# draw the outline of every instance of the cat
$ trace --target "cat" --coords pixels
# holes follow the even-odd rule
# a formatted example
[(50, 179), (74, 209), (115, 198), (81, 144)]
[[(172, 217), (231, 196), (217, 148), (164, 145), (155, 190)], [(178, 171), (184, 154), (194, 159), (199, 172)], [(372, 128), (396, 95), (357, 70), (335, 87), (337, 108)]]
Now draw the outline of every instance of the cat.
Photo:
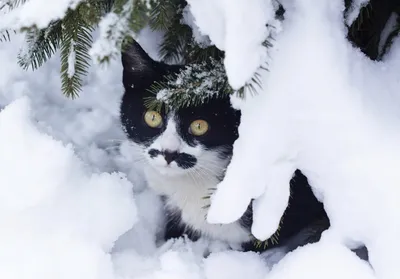
[(128, 49), (122, 52), (124, 94), (120, 105), (120, 118), (122, 126), (132, 146), (136, 156), (143, 162), (144, 173), (149, 187), (159, 195), (165, 206), (167, 222), (164, 238), (169, 239), (186, 235), (194, 241), (202, 237), (222, 241), (240, 249), (258, 251), (274, 247), (284, 247), (285, 252), (311, 241), (309, 233), (303, 233), (312, 223), (319, 220), (326, 220), (319, 233), (309, 230), (317, 236), (329, 226), (323, 206), (314, 196), (305, 177), (297, 170), (291, 182), (292, 195), (290, 201), (290, 205), (286, 211), (280, 228), (278, 242), (260, 246), (254, 245), (255, 240), (250, 231), (252, 220), (251, 205), (240, 220), (230, 224), (220, 225), (207, 223), (205, 218), (210, 200), (203, 198), (210, 195), (210, 191), (221, 181), (232, 156), (233, 144), (238, 137), (238, 126), (240, 122), (240, 112), (231, 106), (229, 97), (221, 98), (211, 98), (205, 103), (198, 106), (172, 110), (161, 109), (160, 113), (147, 109), (144, 103), (144, 98), (150, 96), (149, 87), (155, 82), (163, 80), (167, 75), (178, 73), (184, 66), (167, 64), (153, 60), (135, 40)]

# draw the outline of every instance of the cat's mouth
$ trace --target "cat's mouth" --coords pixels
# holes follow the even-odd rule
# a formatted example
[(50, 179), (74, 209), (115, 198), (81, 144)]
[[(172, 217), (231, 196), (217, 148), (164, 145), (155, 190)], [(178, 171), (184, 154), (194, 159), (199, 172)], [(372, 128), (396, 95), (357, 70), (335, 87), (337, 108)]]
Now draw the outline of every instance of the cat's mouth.
[(169, 174), (177, 174), (194, 167), (196, 165), (197, 161), (196, 157), (187, 153), (177, 151), (150, 149), (148, 152), (151, 164), (162, 174), (168, 175)]

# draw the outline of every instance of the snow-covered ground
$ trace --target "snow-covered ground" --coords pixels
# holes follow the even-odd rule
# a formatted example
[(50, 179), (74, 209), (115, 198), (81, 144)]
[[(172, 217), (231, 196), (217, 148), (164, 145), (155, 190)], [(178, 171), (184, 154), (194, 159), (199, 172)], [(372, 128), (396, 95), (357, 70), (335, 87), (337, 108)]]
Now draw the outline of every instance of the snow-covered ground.
[[(295, 279), (299, 278), (366, 279), (375, 278), (371, 267), (337, 242), (326, 241), (301, 248), (291, 253), (271, 269), (266, 261), (258, 253), (230, 251), (218, 243), (197, 242), (181, 239), (161, 244), (154, 241), (163, 219), (158, 200), (146, 187), (137, 162), (124, 148), (126, 142), (118, 122), (118, 106), (123, 92), (121, 81), (122, 67), (117, 59), (106, 68), (94, 66), (86, 80), (80, 98), (73, 100), (62, 97), (57, 55), (36, 72), (24, 72), (17, 64), (16, 56), (23, 42), (21, 37), (13, 36), (11, 41), (0, 44), (0, 278), (17, 279), (118, 279), (122, 278), (227, 279)], [(263, 165), (243, 153), (240, 146), (255, 147), (266, 145), (264, 141), (254, 143), (254, 138), (272, 141), (271, 148), (292, 159), (292, 154), (301, 154), (298, 164), (306, 168), (319, 197), (329, 201), (327, 209), (336, 222), (346, 224), (351, 235), (374, 236), (383, 231), (381, 227), (374, 226), (379, 219), (387, 225), (394, 224), (377, 207), (398, 196), (398, 187), (390, 188), (397, 177), (393, 167), (399, 158), (392, 156), (398, 133), (393, 127), (399, 122), (396, 118), (399, 82), (395, 74), (399, 68), (400, 42), (395, 43), (391, 54), (381, 64), (368, 61), (346, 43), (338, 19), (339, 1), (319, 0), (317, 5), (311, 0), (281, 1), (287, 5), (289, 18), (278, 31), (278, 36), (272, 54), (271, 72), (263, 77), (269, 91), (276, 94), (261, 94), (246, 104), (236, 103), (243, 108), (244, 124), (240, 128), (241, 138), (235, 146), (235, 156), (227, 176), (213, 200), (211, 221), (227, 222), (240, 216), (241, 206), (247, 206), (246, 197), (261, 197), (256, 208), (255, 233), (263, 238), (275, 226), (267, 220), (274, 220), (285, 203), (285, 188), (274, 189), (279, 201), (273, 204), (267, 194), (263, 196), (265, 185), (265, 169), (255, 174), (243, 166)], [(248, 7), (245, 0), (236, 1), (238, 5), (224, 10), (224, 5), (230, 1), (208, 1), (211, 7), (198, 0), (191, 0), (193, 15), (199, 22), (198, 36), (210, 33), (210, 40), (228, 52), (225, 64), (230, 79), (235, 87), (241, 86), (265, 56), (260, 44), (264, 36), (263, 27), (272, 15), (269, 1), (258, 0)], [(158, 38), (145, 32), (138, 41), (156, 58), (154, 46)], [(251, 177), (254, 183), (253, 192), (246, 181), (246, 193), (234, 182)], [(255, 118), (264, 119), (263, 126), (272, 132), (265, 137), (263, 129), (254, 129)], [(247, 22), (234, 20), (245, 6), (247, 16), (257, 15)], [(289, 94), (295, 94), (297, 103), (286, 102)], [(287, 148), (285, 138), (295, 139), (294, 144)], [(246, 49), (253, 49), (248, 57), (239, 55)], [(368, 98), (355, 98), (360, 91), (368, 94)], [(207, 258), (202, 257), (205, 249), (213, 251)], [(391, 213), (395, 217), (399, 209), (393, 206)], [(335, 187), (349, 184), (350, 180), (356, 187)], [(310, 109), (303, 111), (289, 110), (297, 107)], [(368, 109), (360, 112), (360, 102)], [(368, 216), (361, 214), (364, 209), (370, 210)], [(366, 121), (366, 114), (376, 126)], [(355, 149), (347, 149), (349, 141)], [(247, 41), (236, 34), (249, 37)], [(355, 161), (337, 161), (356, 158)], [(329, 174), (347, 174), (333, 177)], [(344, 204), (341, 197), (349, 198)], [(283, 138), (290, 131), (295, 133)], [(381, 198), (374, 204), (376, 196)]]
[[(20, 69), (16, 62), (16, 56), (22, 42), (20, 37), (14, 36), (10, 42), (0, 44), (0, 170), (0, 278), (17, 279), (50, 279), (63, 278), (86, 279), (145, 278), (220, 279), (269, 278), (273, 279), (308, 278), (373, 278), (371, 268), (343, 247), (318, 244), (299, 249), (270, 270), (259, 254), (227, 251), (217, 245), (209, 248), (215, 252), (204, 259), (202, 255), (207, 243), (194, 243), (183, 239), (156, 246), (154, 233), (160, 220), (158, 203), (154, 196), (146, 190), (139, 172), (133, 168), (134, 160), (127, 154), (120, 155), (115, 146), (123, 142), (124, 138), (118, 123), (118, 104), (122, 93), (121, 76), (121, 65), (116, 60), (107, 68), (93, 68), (85, 84), (81, 97), (75, 100), (65, 99), (60, 92), (59, 69), (58, 59), (52, 59), (36, 72), (26, 72)], [(149, 49), (151, 42), (142, 42)]]

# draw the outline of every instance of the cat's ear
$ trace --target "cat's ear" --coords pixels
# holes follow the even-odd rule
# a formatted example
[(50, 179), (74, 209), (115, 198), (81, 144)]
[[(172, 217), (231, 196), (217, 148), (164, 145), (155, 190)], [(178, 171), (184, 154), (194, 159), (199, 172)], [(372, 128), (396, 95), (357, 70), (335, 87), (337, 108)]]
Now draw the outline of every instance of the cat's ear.
[(123, 83), (127, 92), (135, 91), (146, 92), (144, 89), (148, 88), (153, 83), (162, 79), (167, 75), (177, 73), (183, 67), (179, 65), (170, 65), (157, 61), (153, 60), (137, 42), (133, 41), (129, 46), (122, 51), (123, 77)]
[(154, 66), (155, 62), (144, 50), (137, 42), (133, 40), (131, 44), (123, 49), (121, 59), (122, 57), (122, 63), (124, 71), (131, 74), (136, 75), (142, 76), (146, 74), (150, 74), (155, 71)]

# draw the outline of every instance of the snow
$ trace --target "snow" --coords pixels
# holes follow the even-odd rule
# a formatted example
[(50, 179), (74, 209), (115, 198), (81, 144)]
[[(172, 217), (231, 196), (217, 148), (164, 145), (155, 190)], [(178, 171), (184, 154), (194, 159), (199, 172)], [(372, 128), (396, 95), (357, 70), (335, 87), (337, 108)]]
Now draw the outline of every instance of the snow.
[(204, 48), (210, 46), (211, 40), (210, 42), (210, 38), (206, 35), (203, 35), (198, 27), (195, 23), (195, 19), (191, 12), (190, 7), (190, 5), (186, 5), (182, 12), (183, 17), (181, 21), (182, 23), (187, 25), (191, 27), (193, 33), (193, 37), (195, 41), (199, 46)]
[[(397, 278), (396, 254), (400, 248), (398, 237), (400, 230), (400, 210), (397, 197), (400, 191), (400, 175), (396, 167), (400, 162), (399, 102), (398, 90), (399, 80), (395, 74), (399, 68), (399, 40), (395, 46), (391, 57), (380, 63), (370, 61), (346, 40), (346, 34), (342, 19), (343, 1), (322, 1), (298, 0), (288, 7), (285, 21), (270, 53), (271, 61), (268, 72), (263, 73), (263, 89), (258, 95), (234, 104), (242, 108), (242, 121), (239, 129), (240, 137), (234, 146), (234, 156), (224, 179), (213, 196), (208, 218), (209, 223), (230, 223), (241, 217), (253, 197), (254, 222), (252, 228), (253, 235), (261, 240), (269, 238), (276, 230), (289, 199), (289, 181), (295, 169), (301, 169), (308, 178), (316, 196), (323, 202), (331, 222), (331, 227), (323, 236), (324, 241), (355, 248), (362, 244), (366, 245), (370, 253), (370, 260), (378, 278)], [(238, 36), (238, 40), (248, 41), (246, 36)], [(225, 7), (226, 12), (231, 11), (231, 7)], [(243, 51), (241, 60), (247, 58)]]
[(381, 35), (378, 48), (378, 52), (381, 57), (384, 53), (384, 47), (386, 42), (390, 35), (395, 29), (397, 25), (398, 16), (396, 13), (392, 13), (388, 20), (387, 21)]
[(327, 243), (321, 242), (315, 244), (302, 247), (287, 255), (269, 274), (268, 279), (286, 279), (309, 278), (318, 278), (333, 279), (337, 278), (348, 279), (354, 278), (367, 279), (374, 279), (375, 275), (367, 263), (359, 260), (355, 255), (343, 247), (338, 246)]
[(75, 66), (76, 58), (75, 47), (75, 43), (72, 39), (69, 53), (67, 63), (68, 61), (68, 67), (67, 71), (68, 77), (69, 78), (71, 79), (75, 74)]
[(71, 145), (64, 145), (50, 136), (40, 132), (35, 126), (28, 97), (22, 97), (5, 107), (0, 114), (0, 185), (0, 221), (1, 225), (0, 240), (1, 245), (0, 258), (1, 263), (0, 276), (10, 278), (42, 278), (48, 276), (59, 278), (112, 278), (113, 274), (112, 264), (108, 254), (115, 240), (132, 226), (136, 217), (136, 208), (131, 195), (131, 183), (119, 173), (96, 173), (87, 170), (82, 162), (75, 155)]
[(253, 0), (249, 6), (249, 1), (243, 0), (236, 0), (233, 6), (230, 0), (189, 0), (190, 10), (195, 19), (194, 22), (197, 26), (203, 35), (208, 35), (214, 45), (220, 49), (225, 51), (225, 58), (224, 62), (229, 83), (233, 89), (238, 90), (248, 82), (259, 68), (267, 59), (267, 53), (266, 49), (262, 44), (270, 34), (265, 24), (279, 25), (274, 19), (274, 10), (271, 0)]
[(107, 57), (114, 58), (118, 55), (117, 51), (116, 46), (120, 47), (122, 42), (120, 40), (121, 37), (124, 37), (126, 30), (129, 30), (129, 23), (131, 12), (134, 7), (134, 1), (127, 1), (122, 8), (120, 16), (114, 12), (111, 12), (107, 14), (100, 20), (99, 25), (99, 32), (100, 34), (96, 41), (93, 44), (90, 50), (89, 54), (93, 57), (94, 61), (99, 61)]
[[(225, 177), (213, 198), (208, 221), (227, 223), (239, 218), (250, 198), (259, 198), (255, 201), (253, 234), (262, 239), (266, 238), (274, 231), (288, 198), (288, 182), (293, 170), (299, 166), (308, 177), (318, 198), (324, 201), (333, 227), (318, 243), (299, 248), (273, 266), (264, 256), (250, 252), (228, 251), (223, 244), (205, 239), (197, 242), (182, 238), (164, 243), (155, 241), (163, 226), (162, 209), (158, 198), (147, 189), (138, 164), (129, 151), (129, 146), (118, 123), (118, 108), (123, 91), (121, 81), (122, 69), (119, 58), (111, 61), (107, 68), (93, 67), (84, 81), (83, 91), (79, 98), (72, 100), (62, 97), (57, 54), (36, 72), (24, 71), (16, 64), (16, 56), (23, 42), (23, 36), (12, 36), (11, 42), (0, 43), (0, 216), (0, 277), (16, 279), (92, 278), (109, 279), (164, 279), (168, 278), (197, 279), (243, 278), (286, 279), (296, 278), (390, 279), (397, 274), (399, 219), (399, 209), (397, 204), (399, 177), (396, 167), (399, 163), (398, 130), (399, 113), (397, 91), (400, 82), (395, 75), (400, 65), (400, 40), (396, 41), (392, 50), (380, 64), (369, 61), (345, 41), (339, 0), (296, 0), (287, 7), (286, 19), (270, 53), (270, 72), (262, 74), (264, 92), (244, 100), (233, 99), (235, 106), (243, 109), (240, 136), (234, 147), (234, 157)], [(259, 44), (265, 37), (265, 19), (271, 19), (269, 1), (237, 2), (225, 10), (223, 1), (190, 0), (191, 10), (200, 32), (231, 55), (225, 62), (230, 80), (238, 86), (246, 82), (266, 54)], [(147, 27), (137, 39), (152, 57), (156, 57), (160, 34), (153, 34)], [(356, 246), (358, 241), (367, 243), (375, 272), (342, 244)], [(28, 13), (44, 24), (47, 10), (42, 14)], [(241, 7), (243, 14), (235, 27), (232, 21)], [(64, 1), (59, 1), (59, 10), (65, 9)], [(32, 0), (26, 3), (41, 3)]]
[(69, 8), (74, 9), (83, 0), (54, 0), (50, 1), (46, 0), (30, 0), (25, 2), (25, 3), (14, 8), (9, 12), (4, 15), (0, 18), (0, 31), (7, 29), (17, 30), (23, 27), (29, 27), (35, 25), (39, 28), (43, 28), (48, 26), (51, 21), (59, 19), (63, 17), (68, 9)]
[[(162, 230), (163, 220), (160, 201), (145, 185), (137, 164), (129, 151), (129, 144), (125, 139), (118, 123), (118, 108), (122, 92), (122, 67), (119, 60), (112, 61), (108, 68), (94, 66), (84, 81), (83, 91), (79, 98), (73, 100), (62, 97), (59, 73), (59, 59), (57, 55), (35, 72), (22, 70), (14, 61), (24, 40), (23, 36), (12, 36), (12, 41), (0, 44), (0, 59), (3, 66), (0, 70), (0, 155), (0, 242), (0, 274), (1, 278), (26, 279), (83, 278), (87, 279), (156, 278), (216, 278), (221, 276), (239, 278), (249, 275), (259, 279), (269, 271), (262, 258), (254, 253), (228, 252), (222, 243), (205, 240), (194, 243), (184, 238), (163, 243), (156, 242), (156, 234)], [(158, 35), (149, 38), (149, 30), (145, 29), (140, 41), (154, 57)], [(236, 271), (225, 268), (231, 264), (237, 264)], [(208, 252), (213, 252), (209, 257), (203, 258)], [(115, 147), (121, 143), (121, 152)]]
[(353, 0), (351, 6), (350, 6), (346, 15), (345, 20), (347, 26), (351, 26), (352, 24), (358, 16), (360, 12), (361, 8), (362, 8), (369, 4), (369, 0)]

